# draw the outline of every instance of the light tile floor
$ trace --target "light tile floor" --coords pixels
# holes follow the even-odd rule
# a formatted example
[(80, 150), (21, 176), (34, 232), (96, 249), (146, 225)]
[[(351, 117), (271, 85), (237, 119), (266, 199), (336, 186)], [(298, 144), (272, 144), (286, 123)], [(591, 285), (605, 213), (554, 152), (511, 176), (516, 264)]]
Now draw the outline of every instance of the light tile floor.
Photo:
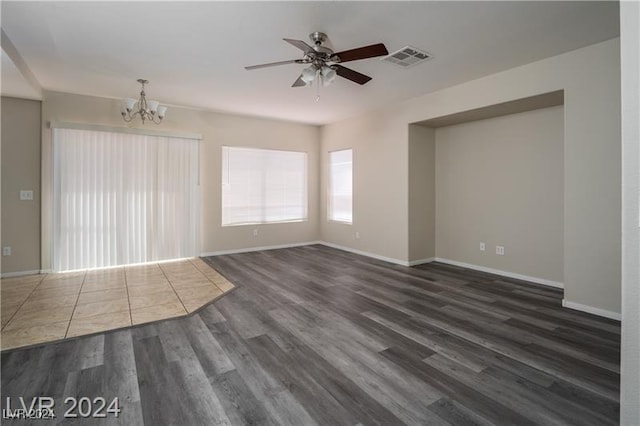
[(231, 290), (234, 286), (201, 259), (195, 258), (181, 261), (90, 271), (36, 275), (2, 279), (0, 284), (1, 314), (0, 346), (2, 350), (20, 347), (145, 323), (189, 314)]

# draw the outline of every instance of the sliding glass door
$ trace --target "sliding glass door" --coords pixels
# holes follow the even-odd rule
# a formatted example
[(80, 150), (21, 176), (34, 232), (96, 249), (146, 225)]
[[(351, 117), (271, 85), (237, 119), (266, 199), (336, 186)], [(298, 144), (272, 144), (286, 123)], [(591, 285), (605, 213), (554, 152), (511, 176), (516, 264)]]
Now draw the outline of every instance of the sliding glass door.
[(57, 271), (113, 266), (195, 256), (199, 254), (200, 195), (199, 190), (199, 140), (88, 130), (54, 128), (54, 161), (53, 268)]

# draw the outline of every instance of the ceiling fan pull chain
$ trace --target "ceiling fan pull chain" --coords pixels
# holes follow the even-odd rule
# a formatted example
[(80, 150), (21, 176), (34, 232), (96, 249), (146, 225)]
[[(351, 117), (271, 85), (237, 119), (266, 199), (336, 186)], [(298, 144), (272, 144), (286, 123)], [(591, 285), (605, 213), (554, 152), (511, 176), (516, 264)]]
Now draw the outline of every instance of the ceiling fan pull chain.
[(322, 78), (323, 78), (320, 72), (317, 73), (316, 84), (316, 97), (315, 101), (318, 102), (319, 102), (320, 98), (320, 86), (322, 82)]

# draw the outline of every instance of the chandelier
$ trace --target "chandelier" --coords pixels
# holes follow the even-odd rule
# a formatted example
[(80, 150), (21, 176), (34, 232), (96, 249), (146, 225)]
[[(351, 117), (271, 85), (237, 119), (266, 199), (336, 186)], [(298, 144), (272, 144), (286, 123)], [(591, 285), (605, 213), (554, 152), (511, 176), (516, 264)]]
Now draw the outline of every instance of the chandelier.
[(158, 101), (151, 100), (147, 100), (144, 88), (145, 84), (149, 84), (148, 80), (142, 79), (136, 80), (141, 84), (142, 88), (140, 94), (140, 98), (137, 100), (130, 98), (123, 99), (121, 111), (122, 117), (125, 122), (131, 122), (136, 116), (140, 117), (143, 123), (147, 120), (151, 121), (156, 124), (160, 124), (164, 117), (165, 117), (167, 108), (163, 106), (160, 106)]

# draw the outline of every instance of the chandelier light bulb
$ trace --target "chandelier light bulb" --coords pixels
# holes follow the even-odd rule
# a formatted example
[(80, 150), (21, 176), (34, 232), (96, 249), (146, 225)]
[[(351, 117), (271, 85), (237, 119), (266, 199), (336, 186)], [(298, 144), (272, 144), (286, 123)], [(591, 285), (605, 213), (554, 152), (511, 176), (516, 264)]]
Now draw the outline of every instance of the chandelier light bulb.
[(147, 102), (148, 110), (150, 111), (154, 114), (157, 110), (159, 105), (159, 102), (154, 100), (150, 100)]
[(123, 102), (125, 110), (129, 112), (133, 110), (134, 106), (135, 106), (136, 100), (131, 98), (125, 98)]

